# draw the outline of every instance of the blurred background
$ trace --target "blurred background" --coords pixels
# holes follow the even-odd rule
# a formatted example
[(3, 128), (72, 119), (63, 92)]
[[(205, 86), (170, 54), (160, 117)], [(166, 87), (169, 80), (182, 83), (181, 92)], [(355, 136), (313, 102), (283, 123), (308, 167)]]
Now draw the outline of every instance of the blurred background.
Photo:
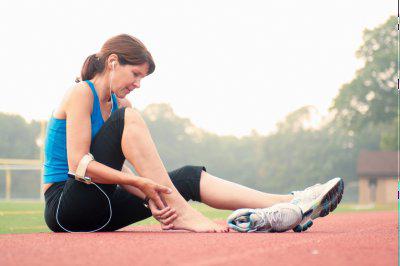
[(43, 138), (47, 120), (77, 76), (86, 57), (97, 52), (108, 38), (120, 33), (128, 33), (141, 39), (155, 58), (156, 72), (143, 80), (141, 88), (128, 96), (134, 107), (140, 110), (149, 127), (167, 171), (188, 164), (205, 165), (209, 173), (250, 187), (273, 193), (287, 193), (336, 176), (343, 177), (346, 185), (344, 201), (363, 204), (397, 202), (398, 99), (397, 94), (397, 2), (372, 0), (336, 1), (203, 1), (15, 1), (0, 2), (0, 61), (0, 72), (2, 77), (0, 107), (0, 200), (41, 199), (40, 192)]

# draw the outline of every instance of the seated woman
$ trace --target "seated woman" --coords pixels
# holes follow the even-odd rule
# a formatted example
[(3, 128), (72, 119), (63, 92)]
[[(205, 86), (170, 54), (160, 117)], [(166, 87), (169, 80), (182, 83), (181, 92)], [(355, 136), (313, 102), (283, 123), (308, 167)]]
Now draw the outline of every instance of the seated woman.
[[(168, 173), (162, 162), (146, 125), (139, 112), (133, 109), (130, 102), (125, 98), (127, 94), (140, 87), (141, 80), (155, 70), (155, 65), (150, 53), (139, 40), (129, 35), (123, 34), (114, 37), (105, 42), (101, 51), (88, 57), (84, 63), (81, 73), (81, 80), (67, 92), (57, 109), (53, 112), (48, 125), (45, 146), (45, 160), (44, 164), (45, 220), (49, 228), (55, 232), (79, 232), (114, 231), (153, 215), (160, 222), (163, 229), (180, 229), (198, 232), (227, 232), (228, 228), (213, 222), (191, 207), (186, 201), (191, 200), (202, 202), (214, 208), (232, 210), (246, 208), (233, 213), (228, 220), (230, 227), (240, 231), (283, 231), (291, 229), (301, 231), (308, 228), (312, 219), (325, 215), (334, 209), (340, 200), (343, 189), (343, 182), (339, 177), (323, 185), (317, 185), (300, 192), (287, 195), (269, 194), (251, 189), (222, 179), (208, 173), (204, 166), (184, 166)], [(125, 160), (129, 161), (134, 167), (139, 176), (135, 175), (124, 164)]]

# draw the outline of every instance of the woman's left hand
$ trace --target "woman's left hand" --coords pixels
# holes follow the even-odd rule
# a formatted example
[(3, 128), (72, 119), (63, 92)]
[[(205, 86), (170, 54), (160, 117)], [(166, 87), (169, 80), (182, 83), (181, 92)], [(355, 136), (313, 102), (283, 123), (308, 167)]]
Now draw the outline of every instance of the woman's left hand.
[(153, 217), (161, 223), (161, 228), (164, 230), (172, 229), (173, 228), (173, 224), (172, 222), (179, 216), (176, 214), (176, 210), (168, 206), (161, 210), (160, 211), (152, 200), (149, 200), (149, 204), (148, 205), (152, 213)]

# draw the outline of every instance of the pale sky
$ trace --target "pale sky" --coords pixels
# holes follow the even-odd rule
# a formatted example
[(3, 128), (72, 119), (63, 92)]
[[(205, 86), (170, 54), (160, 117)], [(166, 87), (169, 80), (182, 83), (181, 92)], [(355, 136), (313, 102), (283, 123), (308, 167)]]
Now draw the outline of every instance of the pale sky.
[(177, 115), (189, 118), (197, 126), (211, 132), (241, 136), (255, 129), (262, 134), (266, 134), (274, 129), (276, 123), (284, 118), (289, 112), (306, 105), (314, 105), (321, 114), (325, 114), (342, 84), (351, 81), (357, 68), (362, 67), (362, 62), (355, 57), (355, 52), (362, 42), (362, 31), (366, 28), (373, 28), (385, 22), (390, 15), (395, 15), (397, 11), (397, 2), (393, 0), (342, 0), (230, 1), (176, 1), (99, 1), (23, 1), (0, 1), (0, 65), (1, 87), (0, 111), (20, 114), (28, 119), (48, 119), (52, 111), (59, 103), (66, 90), (74, 84), (75, 77), (79, 75), (84, 60), (88, 55), (98, 52), (107, 38), (122, 33), (128, 33), (142, 40), (154, 57), (157, 71), (144, 79), (141, 88), (127, 96), (138, 109), (143, 110), (148, 104), (165, 102), (170, 104)]

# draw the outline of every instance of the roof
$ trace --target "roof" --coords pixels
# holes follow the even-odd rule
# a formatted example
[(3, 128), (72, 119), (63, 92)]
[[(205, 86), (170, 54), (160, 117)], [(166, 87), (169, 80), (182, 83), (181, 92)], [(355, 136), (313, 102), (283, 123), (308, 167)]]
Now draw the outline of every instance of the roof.
[(364, 150), (360, 152), (357, 165), (357, 176), (374, 177), (394, 177), (398, 176), (398, 151), (368, 151)]

